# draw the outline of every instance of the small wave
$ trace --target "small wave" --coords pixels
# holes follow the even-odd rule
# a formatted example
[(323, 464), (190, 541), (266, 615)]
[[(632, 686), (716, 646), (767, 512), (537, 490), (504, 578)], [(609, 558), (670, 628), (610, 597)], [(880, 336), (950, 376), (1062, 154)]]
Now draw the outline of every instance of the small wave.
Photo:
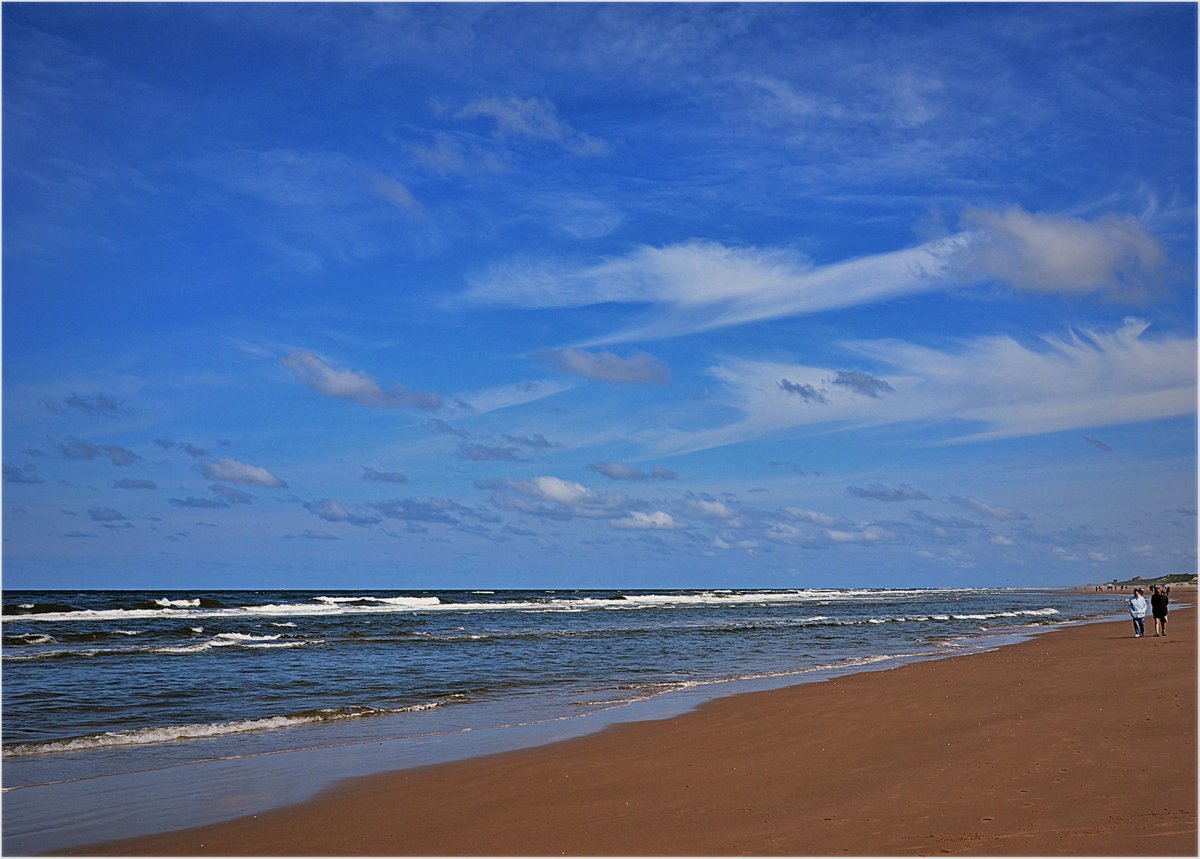
[(21, 653), (17, 654), (5, 653), (3, 657), (3, 662), (18, 662), (48, 659), (91, 657), (103, 655), (107, 653), (128, 653), (128, 651), (111, 650), (107, 651), (94, 649), (92, 650), (44, 650), (31, 653)]
[(444, 702), (432, 701), (396, 708), (353, 707), (327, 708), (295, 714), (219, 723), (167, 726), (110, 732), (39, 743), (30, 743), (4, 747), (3, 758), (20, 757), (87, 750), (119, 746), (135, 746), (195, 739), (213, 738), (233, 734), (266, 731), (318, 723), (430, 710), (440, 706)]
[(75, 607), (68, 604), (58, 603), (26, 603), (15, 605), (4, 605), (2, 611), (4, 615), (32, 615), (49, 614), (70, 613), (76, 611)]
[(441, 600), (437, 597), (382, 597), (362, 596), (342, 597), (320, 596), (315, 598), (317, 602), (339, 605), (353, 605), (362, 606), (383, 605), (403, 607), (423, 607), (441, 605)]
[(221, 633), (214, 636), (214, 641), (234, 643), (247, 642), (275, 641), (283, 636), (280, 634), (261, 636), (239, 633)]
[(9, 646), (16, 645), (39, 645), (56, 643), (57, 639), (47, 634), (26, 633), (4, 637), (4, 644)]
[(899, 616), (869, 618), (864, 621), (855, 620), (841, 621), (834, 621), (834, 625), (856, 625), (864, 622), (871, 624), (921, 622), (980, 621), (1004, 618), (1031, 617), (1052, 617), (1060, 614), (1058, 610), (1051, 608), (1030, 610), (1018, 610), (986, 613), (958, 614), (907, 615)]
[(141, 654), (182, 655), (203, 653), (218, 649), (288, 649), (321, 645), (326, 643), (326, 639), (304, 638), (282, 641), (283, 634), (261, 636), (239, 633), (220, 633), (207, 640), (176, 645), (163, 644), (152, 646), (148, 643), (142, 646), (106, 647), (83, 649), (63, 649), (43, 650), (31, 653), (4, 653), (4, 662), (28, 661), (42, 659), (84, 659), (106, 657), (127, 657)]

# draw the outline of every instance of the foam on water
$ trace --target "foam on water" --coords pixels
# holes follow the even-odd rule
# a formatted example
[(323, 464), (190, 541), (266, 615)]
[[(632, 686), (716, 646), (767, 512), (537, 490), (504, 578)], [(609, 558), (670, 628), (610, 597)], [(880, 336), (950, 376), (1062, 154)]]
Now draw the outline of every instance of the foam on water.
[(31, 743), (4, 747), (3, 758), (12, 758), (122, 746), (137, 746), (191, 739), (211, 738), (235, 734), (275, 730), (309, 724), (430, 710), (440, 706), (442, 702), (426, 702), (405, 707), (382, 709), (369, 707), (328, 709), (313, 712), (209, 724), (177, 725), (122, 731), (115, 731), (42, 743)]
[[(424, 612), (574, 612), (592, 610), (630, 610), (657, 608), (750, 605), (821, 603), (851, 604), (859, 602), (904, 602), (921, 600), (938, 592), (933, 590), (844, 590), (811, 589), (784, 591), (708, 591), (692, 593), (634, 593), (603, 597), (586, 596), (539, 599), (507, 599), (479, 602), (446, 601), (438, 597), (350, 595), (342, 596), (315, 596), (309, 602), (253, 604), (236, 606), (208, 605), (201, 598), (183, 599), (158, 598), (149, 602), (159, 608), (146, 607), (61, 610), (33, 611), (39, 606), (21, 603), (19, 608), (33, 612), (16, 614), (23, 621), (58, 622), (129, 620), (165, 617), (193, 619), (244, 616), (329, 616), (345, 614)], [(488, 592), (475, 590), (474, 595), (487, 596)]]

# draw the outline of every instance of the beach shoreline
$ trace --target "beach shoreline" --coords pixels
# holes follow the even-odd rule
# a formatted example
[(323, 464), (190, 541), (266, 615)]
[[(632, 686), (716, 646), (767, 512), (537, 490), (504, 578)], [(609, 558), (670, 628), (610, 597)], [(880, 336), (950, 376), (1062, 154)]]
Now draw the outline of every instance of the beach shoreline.
[(717, 699), (678, 717), (616, 725), (596, 734), (535, 748), (349, 780), (307, 802), (228, 822), (63, 851), (65, 855), (727, 855), (899, 855), (949, 852), (982, 855), (1196, 855), (1196, 645), (1194, 609), (1172, 612), (1168, 638), (1134, 640), (1125, 621), (1072, 626), (996, 650)]

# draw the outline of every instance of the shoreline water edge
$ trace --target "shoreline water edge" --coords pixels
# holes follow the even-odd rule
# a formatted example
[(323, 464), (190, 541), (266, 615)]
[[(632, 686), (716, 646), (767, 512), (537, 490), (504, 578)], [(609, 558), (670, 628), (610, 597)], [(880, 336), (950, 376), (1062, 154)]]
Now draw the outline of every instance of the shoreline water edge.
[[(5, 644), (18, 635), (23, 644), (6, 647), (4, 853), (42, 853), (229, 820), (303, 802), (343, 780), (550, 744), (596, 732), (617, 723), (672, 718), (714, 699), (993, 649), (1055, 629), (1114, 618), (1124, 604), (1119, 595), (1041, 591), (943, 591), (582, 593), (500, 594), (398, 596), (346, 594), (281, 603), (259, 600), (260, 610), (230, 609), (211, 597), (154, 597), (154, 608), (88, 609), (88, 618), (39, 620), (6, 612)], [(82, 654), (103, 653), (111, 663), (130, 658), (153, 663), (148, 653), (105, 654), (102, 638), (137, 619), (149, 641), (167, 620), (187, 623), (191, 641), (172, 643), (170, 672), (189, 668), (179, 656), (217, 654), (227, 674), (263, 670), (262, 654), (276, 657), (304, 649), (344, 655), (370, 637), (358, 624), (416, 625), (432, 639), (449, 630), (458, 644), (498, 640), (516, 662), (536, 658), (545, 636), (531, 634), (529, 623), (543, 630), (551, 613), (555, 647), (566, 652), (592, 641), (605, 651), (614, 647), (628, 659), (675, 643), (677, 655), (701, 664), (708, 651), (730, 649), (727, 640), (753, 641), (746, 654), (709, 663), (704, 671), (669, 674), (662, 665), (640, 683), (577, 666), (569, 682), (547, 676), (553, 669), (543, 658), (535, 675), (469, 705), (442, 706), (415, 699), (384, 714), (296, 723), (272, 731), (248, 717), (249, 730), (207, 736), (167, 731), (164, 741), (150, 741), (152, 728), (30, 740), (14, 744), (8, 707), (12, 690), (10, 668), (104, 659), (71, 653), (70, 630), (89, 638), (75, 647)], [(293, 639), (222, 629), (228, 614), (286, 631)], [(795, 644), (826, 634), (825, 650), (796, 659)], [(296, 641), (327, 641), (341, 633), (349, 643), (340, 647), (296, 645)], [(452, 647), (439, 668), (445, 674), (464, 653)], [(398, 653), (389, 639), (378, 657), (394, 663)], [(332, 662), (301, 662), (302, 670), (331, 670)], [(251, 659), (232, 667), (228, 655), (239, 650)], [(787, 645), (773, 652), (761, 646), (764, 637)], [(481, 671), (496, 663), (493, 654), (478, 659)], [(36, 647), (54, 656), (22, 659)], [(333, 613), (306, 609), (309, 604), (334, 607)], [(262, 689), (265, 678), (238, 681)], [(209, 667), (208, 685), (224, 683)], [(304, 628), (314, 617), (323, 625), (314, 631)], [(880, 633), (903, 626), (904, 635)]]

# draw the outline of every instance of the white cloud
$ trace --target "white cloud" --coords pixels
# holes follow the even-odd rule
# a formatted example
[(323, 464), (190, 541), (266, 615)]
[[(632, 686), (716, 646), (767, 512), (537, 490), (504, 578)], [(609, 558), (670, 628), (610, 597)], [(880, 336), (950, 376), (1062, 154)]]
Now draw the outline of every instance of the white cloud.
[(292, 371), (298, 381), (325, 396), (374, 407), (407, 407), (430, 411), (434, 411), (442, 407), (443, 401), (439, 395), (407, 390), (403, 385), (395, 384), (385, 390), (377, 381), (364, 372), (346, 369), (337, 369), (309, 350), (297, 350), (284, 357), (281, 362)]
[(360, 526), (364, 526), (377, 523), (381, 520), (376, 517), (370, 517), (354, 514), (336, 500), (327, 498), (320, 501), (304, 504), (307, 510), (323, 520), (331, 522), (342, 522)]
[(552, 476), (542, 476), (533, 478), (529, 485), (531, 489), (531, 493), (544, 499), (570, 505), (592, 499), (596, 496), (595, 492), (582, 484), (576, 482), (568, 481)]
[(681, 523), (677, 523), (667, 512), (657, 511), (653, 513), (645, 513), (632, 510), (628, 517), (610, 520), (610, 525), (617, 528), (637, 530), (675, 530), (688, 527)]
[(839, 521), (836, 517), (817, 511), (802, 508), (790, 507), (785, 507), (782, 512), (791, 519), (827, 527), (835, 526)]
[(269, 488), (283, 488), (287, 486), (285, 482), (264, 468), (247, 464), (231, 458), (225, 458), (213, 461), (205, 461), (200, 464), (201, 471), (210, 479), (236, 484)]
[(737, 247), (698, 239), (661, 247), (641, 246), (623, 255), (581, 265), (546, 259), (511, 259), (472, 279), (466, 298), (470, 302), (537, 308), (576, 307), (607, 303), (655, 305), (654, 313), (628, 329), (594, 339), (591, 345), (672, 337), (747, 323), (863, 305), (915, 294), (966, 286), (988, 280), (999, 280), (1021, 290), (1043, 293), (1087, 294), (1095, 292), (1137, 300), (1160, 283), (1167, 258), (1162, 245), (1136, 218), (1111, 216), (1092, 221), (1028, 212), (1016, 206), (1001, 212), (970, 208), (963, 217), (969, 229), (916, 247), (821, 265), (788, 248)]
[(493, 500), (502, 506), (545, 518), (565, 520), (576, 516), (586, 518), (615, 518), (628, 508), (629, 500), (625, 495), (598, 492), (580, 483), (548, 475), (527, 479), (505, 477), (476, 481), (476, 488), (495, 490)]
[[(901, 423), (958, 420), (980, 427), (955, 440), (961, 442), (1020, 437), (1069, 430), (1134, 423), (1193, 413), (1196, 409), (1196, 340), (1177, 336), (1147, 338), (1148, 323), (1128, 318), (1119, 329), (1070, 331), (1064, 336), (1045, 336), (1035, 349), (1008, 337), (980, 337), (962, 341), (953, 349), (937, 349), (899, 340), (847, 343), (845, 348), (894, 370), (883, 375), (893, 391), (882, 398), (864, 397), (847, 388), (824, 383), (836, 373), (835, 369), (732, 358), (709, 370), (725, 387), (725, 404), (741, 412), (741, 420), (716, 429), (692, 433), (662, 433), (658, 454), (711, 448), (800, 427), (835, 424), (851, 428)], [(826, 403), (810, 403), (779, 389), (781, 377), (820, 388)]]
[(573, 266), (540, 260), (512, 261), (472, 280), (466, 299), (474, 302), (540, 308), (585, 306), (604, 303), (657, 304), (663, 312), (638, 327), (595, 340), (598, 344), (670, 337), (756, 321), (854, 306), (945, 287), (952, 254), (965, 246), (964, 236), (954, 236), (911, 249), (865, 257), (824, 266), (814, 266), (805, 256), (788, 249), (739, 248), (698, 240), (657, 248), (644, 245), (627, 254), (590, 265)]
[(731, 519), (735, 514), (734, 510), (722, 502), (700, 499), (691, 499), (686, 504), (684, 509), (685, 515), (695, 518), (715, 520)]
[(976, 231), (969, 249), (963, 254), (963, 263), (970, 272), (999, 280), (1021, 290), (1043, 293), (1083, 294), (1101, 292), (1123, 299), (1140, 299), (1160, 281), (1167, 257), (1162, 245), (1137, 218), (1110, 216), (1092, 221), (1027, 212), (1017, 206), (1001, 211), (969, 209), (963, 218)]
[(746, 551), (751, 551), (759, 547), (759, 541), (751, 539), (745, 539), (739, 540), (732, 538), (729, 540), (725, 539), (725, 535), (718, 535), (714, 537), (713, 546), (719, 549), (725, 550), (738, 549)]

